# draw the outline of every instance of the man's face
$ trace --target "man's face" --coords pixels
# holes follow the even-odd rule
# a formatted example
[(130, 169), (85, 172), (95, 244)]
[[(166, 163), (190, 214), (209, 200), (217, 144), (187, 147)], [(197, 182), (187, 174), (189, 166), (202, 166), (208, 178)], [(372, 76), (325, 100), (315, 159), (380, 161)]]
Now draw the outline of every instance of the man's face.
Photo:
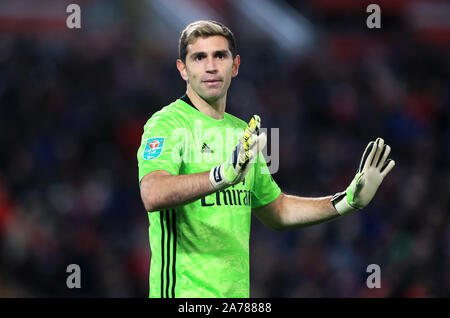
[(200, 37), (195, 39), (192, 43), (187, 46), (186, 62), (184, 63), (180, 60), (177, 61), (177, 66), (182, 76), (196, 93), (207, 102), (212, 102), (225, 96), (229, 87), (231, 82), (231, 78), (237, 76), (240, 59), (238, 55), (234, 59), (228, 46), (228, 42), (226, 38), (222, 36), (212, 36), (208, 37)]

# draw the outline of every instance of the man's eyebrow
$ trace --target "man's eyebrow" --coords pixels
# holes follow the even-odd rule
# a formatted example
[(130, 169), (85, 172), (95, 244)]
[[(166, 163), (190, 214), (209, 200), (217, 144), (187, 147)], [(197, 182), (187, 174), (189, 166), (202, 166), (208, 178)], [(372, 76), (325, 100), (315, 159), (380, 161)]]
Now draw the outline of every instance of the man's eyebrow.
[(191, 56), (189, 57), (194, 58), (201, 55), (206, 55), (206, 53), (202, 51), (198, 52), (194, 52), (189, 55)]
[(214, 55), (219, 54), (228, 55), (229, 53), (229, 51), (227, 50), (217, 50), (219, 51), (215, 51), (214, 54)]
[[(189, 55), (190, 57), (190, 58), (194, 59), (198, 56), (205, 56), (207, 52), (201, 51), (198, 52), (194, 52)], [(218, 50), (213, 52), (213, 55), (222, 54), (225, 56), (229, 55), (229, 51), (225, 49), (223, 50)]]

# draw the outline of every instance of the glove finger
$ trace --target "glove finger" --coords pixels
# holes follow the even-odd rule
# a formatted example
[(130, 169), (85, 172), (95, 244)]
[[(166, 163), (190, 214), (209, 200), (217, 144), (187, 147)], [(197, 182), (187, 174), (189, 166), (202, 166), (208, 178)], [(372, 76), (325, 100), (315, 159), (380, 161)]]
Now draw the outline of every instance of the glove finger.
[(253, 148), (256, 144), (257, 137), (256, 132), (255, 132), (251, 134), (248, 139), (244, 141), (244, 145), (243, 149), (246, 151)]
[(391, 149), (389, 145), (385, 144), (383, 148), (383, 149), (382, 153), (381, 158), (376, 166), (378, 168), (382, 168), (384, 165), (386, 161), (388, 156), (390, 153)]
[(256, 122), (255, 127), (255, 131), (258, 135), (260, 130), (261, 124), (261, 120), (259, 116), (258, 115), (254, 115), (255, 121)]
[[(249, 139), (247, 140), (242, 139), (240, 143), (236, 146), (237, 150), (236, 155), (234, 152), (233, 155), (233, 160), (235, 159), (235, 155), (237, 156), (236, 160), (239, 168), (243, 168), (242, 167), (247, 161), (248, 163), (249, 155)], [(236, 168), (235, 166), (234, 164), (234, 168)]]
[(379, 140), (376, 140), (372, 145), (369, 155), (368, 155), (363, 168), (363, 171), (368, 169), (372, 164), (373, 159), (376, 152), (378, 148), (377, 145), (377, 141)]
[(367, 159), (373, 147), (373, 141), (371, 141), (367, 146), (363, 154), (363, 156), (360, 163), (359, 167), (358, 172), (361, 172), (364, 168), (365, 170), (365, 164), (366, 166)]
[(254, 157), (255, 157), (257, 144), (257, 137), (256, 133), (254, 134), (252, 134), (248, 140), (248, 148), (247, 152), (248, 160), (249, 161), (251, 162)]
[(249, 153), (247, 152), (241, 152), (239, 155), (238, 165), (241, 170), (249, 161)]
[(262, 150), (265, 146), (266, 144), (267, 138), (265, 133), (262, 133), (262, 134), (258, 136), (254, 135), (255, 137), (255, 141), (251, 146), (249, 152), (250, 152), (249, 159), (250, 162), (254, 162), (252, 160), (257, 157), (258, 152)]
[(257, 133), (259, 132), (260, 124), (260, 118), (258, 115), (254, 115), (250, 121), (238, 146), (240, 145), (238, 157), (238, 165), (242, 170), (246, 166), (250, 159), (250, 153), (249, 151), (256, 142)]
[(253, 116), (247, 126), (244, 133), (244, 140), (246, 140), (256, 131), (258, 134), (260, 127), (260, 117), (257, 115), (253, 115)]
[(263, 131), (257, 138), (257, 150), (258, 152), (263, 150), (265, 148), (267, 141), (267, 137), (265, 133)]
[(374, 157), (371, 163), (371, 166), (376, 167), (382, 152), (384, 149), (384, 141), (382, 138), (378, 138), (376, 143), (377, 147)]
[(395, 165), (395, 161), (391, 159), (388, 159), (385, 164), (381, 170), (381, 173), (383, 180), (386, 176), (392, 169)]

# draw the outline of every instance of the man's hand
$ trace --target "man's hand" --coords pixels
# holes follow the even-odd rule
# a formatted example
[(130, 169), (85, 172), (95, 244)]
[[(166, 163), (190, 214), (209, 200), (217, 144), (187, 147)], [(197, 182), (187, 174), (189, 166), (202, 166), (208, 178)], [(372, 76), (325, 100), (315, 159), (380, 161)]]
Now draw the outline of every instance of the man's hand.
[(259, 134), (260, 126), (260, 118), (258, 115), (254, 115), (245, 130), (244, 135), (240, 140), (233, 152), (226, 162), (218, 166), (212, 168), (210, 172), (210, 182), (216, 190), (220, 190), (232, 185), (236, 184), (242, 181), (247, 173), (250, 166), (249, 162), (256, 157), (257, 153), (264, 148), (267, 139), (265, 133)]
[(366, 148), (359, 166), (359, 168), (354, 178), (349, 187), (345, 191), (335, 194), (332, 199), (333, 204), (340, 215), (344, 215), (348, 213), (356, 211), (365, 207), (371, 201), (382, 181), (395, 165), (395, 161), (387, 158), (391, 150), (390, 146), (384, 144), (384, 140), (381, 138), (377, 138), (375, 142), (370, 142)]

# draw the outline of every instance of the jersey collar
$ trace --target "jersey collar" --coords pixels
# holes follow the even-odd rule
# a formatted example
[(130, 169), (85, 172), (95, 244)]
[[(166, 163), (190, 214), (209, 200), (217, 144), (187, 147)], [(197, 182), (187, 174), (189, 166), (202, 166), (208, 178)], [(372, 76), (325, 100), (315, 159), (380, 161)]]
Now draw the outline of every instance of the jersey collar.
[(180, 100), (184, 101), (186, 103), (192, 107), (196, 110), (199, 111), (193, 104), (190, 99), (187, 95), (188, 94), (184, 94), (181, 98), (180, 96)]

